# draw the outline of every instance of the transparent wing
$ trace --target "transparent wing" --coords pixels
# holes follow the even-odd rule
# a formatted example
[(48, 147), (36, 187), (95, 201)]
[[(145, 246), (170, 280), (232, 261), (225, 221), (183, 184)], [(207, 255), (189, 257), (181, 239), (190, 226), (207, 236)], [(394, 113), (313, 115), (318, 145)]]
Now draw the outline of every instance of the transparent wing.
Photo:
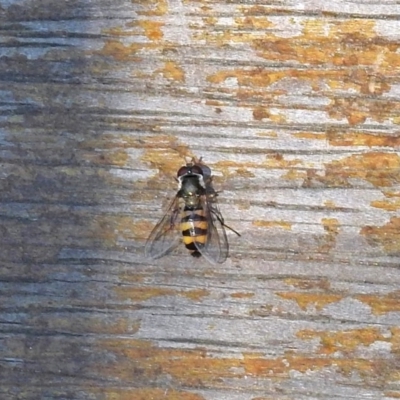
[(178, 218), (180, 215), (179, 197), (175, 197), (166, 213), (156, 226), (155, 226), (146, 242), (145, 249), (145, 257), (154, 259), (159, 258), (171, 251), (179, 242), (181, 237), (181, 233), (179, 230)]
[(202, 200), (202, 204), (205, 216), (206, 216), (208, 224), (207, 231), (207, 238), (204, 244), (195, 241), (195, 245), (199, 252), (212, 264), (222, 263), (227, 259), (229, 248), (226, 232), (224, 226), (224, 221), (217, 204), (215, 200), (210, 202), (205, 195)]

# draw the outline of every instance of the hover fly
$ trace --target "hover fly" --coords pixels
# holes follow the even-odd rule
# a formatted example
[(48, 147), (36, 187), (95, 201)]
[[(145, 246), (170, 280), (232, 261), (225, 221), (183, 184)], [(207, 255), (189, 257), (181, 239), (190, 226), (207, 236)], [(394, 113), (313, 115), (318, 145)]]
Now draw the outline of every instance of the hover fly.
[(239, 236), (240, 234), (225, 224), (216, 200), (217, 194), (211, 185), (211, 171), (208, 167), (201, 163), (201, 159), (196, 162), (195, 158), (177, 171), (178, 190), (166, 213), (154, 228), (146, 242), (145, 251), (146, 257), (155, 259), (163, 256), (177, 246), (181, 239), (194, 258), (202, 256), (212, 264), (222, 263), (227, 259), (229, 247), (225, 227), (231, 230)]

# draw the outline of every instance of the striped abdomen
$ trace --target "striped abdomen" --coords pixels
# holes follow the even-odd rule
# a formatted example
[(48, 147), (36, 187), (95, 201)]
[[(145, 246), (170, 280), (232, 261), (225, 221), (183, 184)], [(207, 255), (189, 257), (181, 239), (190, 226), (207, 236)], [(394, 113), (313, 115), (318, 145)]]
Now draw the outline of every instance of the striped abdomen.
[(204, 210), (200, 208), (194, 210), (189, 209), (185, 207), (183, 212), (183, 216), (181, 222), (181, 229), (183, 237), (183, 241), (187, 249), (191, 252), (192, 256), (196, 257), (200, 257), (201, 255), (194, 243), (205, 244), (207, 237), (207, 231), (208, 223), (206, 218), (204, 214)]

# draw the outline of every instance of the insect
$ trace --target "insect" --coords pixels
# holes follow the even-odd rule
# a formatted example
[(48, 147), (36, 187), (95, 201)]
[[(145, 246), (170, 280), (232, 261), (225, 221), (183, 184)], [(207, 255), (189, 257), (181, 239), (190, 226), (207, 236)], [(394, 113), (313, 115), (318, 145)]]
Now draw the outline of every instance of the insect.
[(225, 227), (231, 230), (239, 236), (240, 234), (225, 224), (216, 200), (217, 194), (211, 184), (211, 171), (208, 167), (201, 163), (201, 159), (197, 161), (194, 159), (179, 169), (177, 173), (178, 190), (166, 213), (154, 228), (146, 242), (145, 251), (146, 257), (154, 259), (162, 257), (176, 247), (181, 239), (193, 257), (203, 257), (212, 264), (222, 263), (227, 259), (229, 248)]

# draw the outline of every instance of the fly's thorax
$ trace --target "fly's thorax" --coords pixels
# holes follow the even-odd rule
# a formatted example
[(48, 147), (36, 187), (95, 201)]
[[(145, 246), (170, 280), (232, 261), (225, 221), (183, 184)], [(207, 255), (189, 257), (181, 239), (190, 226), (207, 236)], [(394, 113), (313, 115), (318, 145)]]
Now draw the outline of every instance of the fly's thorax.
[(194, 209), (198, 207), (200, 200), (200, 196), (205, 194), (204, 182), (201, 175), (196, 175), (186, 175), (179, 178), (180, 188), (179, 186), (178, 196), (185, 202), (185, 206), (190, 209)]

